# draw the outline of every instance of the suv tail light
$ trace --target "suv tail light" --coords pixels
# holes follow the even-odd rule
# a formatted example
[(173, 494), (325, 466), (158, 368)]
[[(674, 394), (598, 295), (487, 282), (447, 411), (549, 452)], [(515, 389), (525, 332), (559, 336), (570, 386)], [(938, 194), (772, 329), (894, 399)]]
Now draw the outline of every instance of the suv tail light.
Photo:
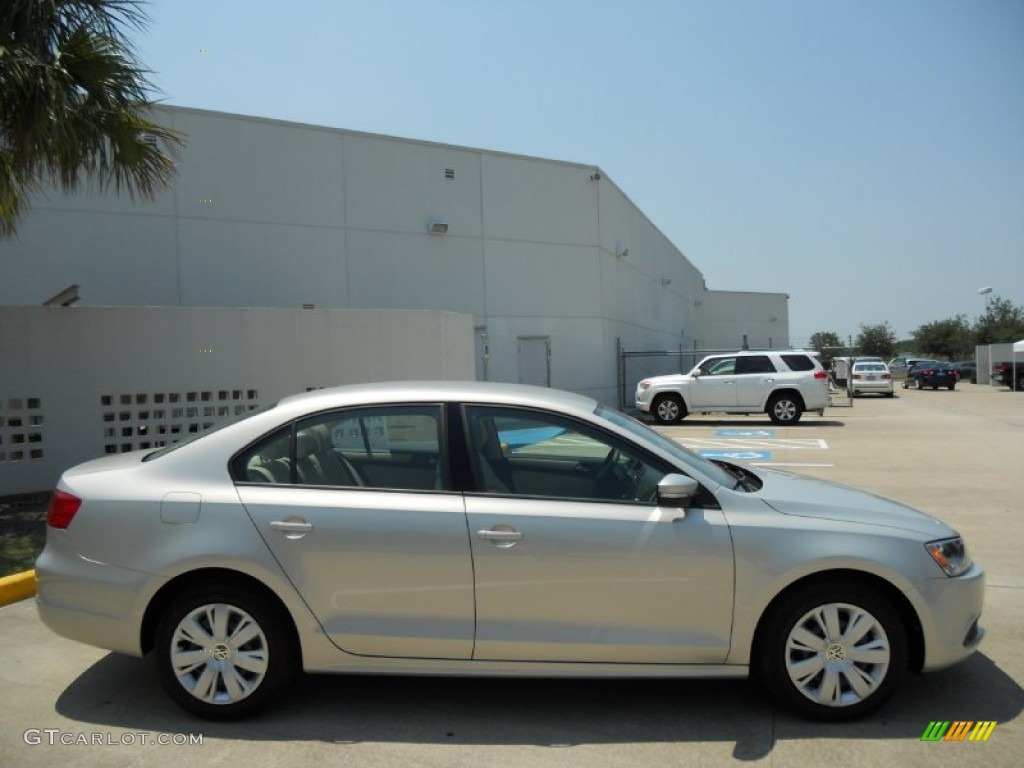
[(824, 369), (815, 370), (813, 377), (816, 380), (827, 380), (827, 373)]
[(81, 499), (60, 490), (55, 490), (51, 498), (46, 514), (47, 524), (51, 527), (59, 529), (67, 529), (82, 503)]

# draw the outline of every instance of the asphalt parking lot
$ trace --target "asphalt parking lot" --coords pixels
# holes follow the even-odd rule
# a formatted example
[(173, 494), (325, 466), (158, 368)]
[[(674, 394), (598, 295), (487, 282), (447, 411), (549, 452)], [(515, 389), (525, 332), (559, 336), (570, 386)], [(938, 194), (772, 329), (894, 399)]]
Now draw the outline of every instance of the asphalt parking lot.
[[(282, 766), (318, 761), (347, 766), (714, 766), (736, 763), (782, 766), (963, 765), (1018, 766), (1024, 757), (1024, 565), (1019, 551), (1024, 538), (1024, 393), (965, 383), (952, 392), (897, 390), (897, 398), (858, 397), (852, 408), (832, 408), (793, 427), (775, 428), (767, 419), (694, 417), (664, 432), (696, 450), (742, 456), (744, 461), (810, 474), (891, 496), (933, 513), (957, 527), (988, 574), (984, 623), (988, 633), (979, 653), (953, 670), (910, 678), (878, 714), (853, 724), (827, 725), (804, 722), (777, 708), (769, 697), (748, 681), (553, 681), (309, 676), (291, 689), (285, 702), (257, 719), (233, 724), (211, 724), (182, 713), (161, 691), (151, 664), (60, 639), (39, 623), (32, 600), (0, 608), (0, 767), (49, 766), (57, 762), (86, 766), (176, 765), (186, 760), (208, 765)], [(924, 729), (934, 720), (997, 722), (987, 742), (921, 742)]]

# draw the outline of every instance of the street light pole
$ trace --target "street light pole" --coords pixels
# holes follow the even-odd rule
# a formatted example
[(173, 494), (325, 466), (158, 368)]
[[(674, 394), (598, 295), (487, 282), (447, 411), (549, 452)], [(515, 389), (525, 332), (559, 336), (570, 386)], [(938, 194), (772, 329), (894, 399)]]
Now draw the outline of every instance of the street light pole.
[(977, 289), (978, 294), (984, 297), (985, 303), (985, 309), (987, 313), (989, 306), (990, 299), (989, 297), (993, 290), (992, 286), (988, 286)]

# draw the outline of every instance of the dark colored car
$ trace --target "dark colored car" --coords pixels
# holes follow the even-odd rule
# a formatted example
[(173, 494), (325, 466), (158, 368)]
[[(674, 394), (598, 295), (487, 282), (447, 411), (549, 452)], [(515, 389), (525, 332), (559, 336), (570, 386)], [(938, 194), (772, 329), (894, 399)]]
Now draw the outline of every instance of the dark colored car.
[(1000, 384), (1010, 387), (1011, 389), (1024, 390), (1024, 361), (1010, 362), (1003, 362), (995, 363), (992, 372), (992, 379), (993, 383)]
[(952, 368), (957, 374), (959, 381), (968, 380), (975, 385), (977, 382), (977, 369), (975, 360), (964, 360), (952, 363)]
[(937, 389), (943, 387), (954, 390), (957, 380), (957, 375), (950, 363), (926, 363), (914, 366), (909, 369), (905, 384), (907, 388), (922, 389), (928, 388)]

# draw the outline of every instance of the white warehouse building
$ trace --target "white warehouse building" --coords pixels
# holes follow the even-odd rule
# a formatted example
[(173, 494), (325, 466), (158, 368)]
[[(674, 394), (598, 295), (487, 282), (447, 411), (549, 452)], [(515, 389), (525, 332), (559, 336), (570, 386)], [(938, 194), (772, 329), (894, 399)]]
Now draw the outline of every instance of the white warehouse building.
[[(443, 321), (434, 337), (449, 362), (423, 374), (542, 384), (585, 393), (618, 406), (620, 382), (617, 349), (683, 350), (783, 347), (788, 344), (788, 295), (707, 290), (702, 274), (599, 167), (280, 121), (177, 107), (158, 107), (155, 119), (185, 134), (174, 183), (150, 202), (86, 191), (70, 196), (54, 189), (34, 197), (15, 238), (0, 239), (0, 308), (36, 307), (69, 286), (78, 286), (76, 308), (178, 307), (178, 313), (157, 315), (181, 322), (187, 308), (252, 308), (338, 310), (425, 310), (469, 316), (464, 365)], [(407, 379), (419, 377), (403, 347), (389, 342), (368, 353), (398, 358), (380, 369)], [(0, 412), (12, 387), (28, 400), (40, 388), (0, 361)], [(134, 392), (132, 382), (105, 382), (102, 371), (77, 371), (76, 376), (96, 379), (95, 392)], [(333, 368), (338, 381), (316, 381), (318, 385), (367, 379), (368, 371)], [(228, 387), (228, 383), (178, 381), (172, 387), (181, 390)], [(275, 387), (249, 378), (244, 387), (278, 396)], [(181, 360), (182, 376), (198, 371), (193, 361)], [(668, 357), (645, 371), (679, 366)], [(9, 343), (23, 344), (23, 334), (0, 334)], [(151, 377), (137, 385), (155, 392)], [(174, 361), (163, 361), (161, 371), (175, 370)]]

